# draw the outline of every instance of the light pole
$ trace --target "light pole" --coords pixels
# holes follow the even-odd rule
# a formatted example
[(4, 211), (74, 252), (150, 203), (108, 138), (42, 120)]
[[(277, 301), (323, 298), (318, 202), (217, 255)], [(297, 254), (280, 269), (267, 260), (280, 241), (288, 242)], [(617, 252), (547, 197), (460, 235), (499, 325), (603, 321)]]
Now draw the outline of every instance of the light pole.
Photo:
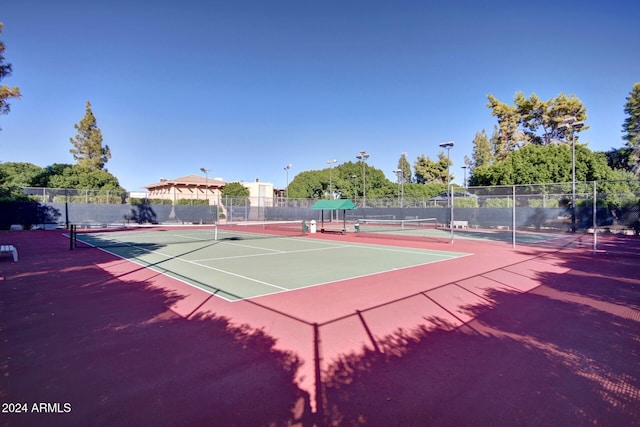
[(332, 165), (336, 163), (338, 161), (334, 159), (335, 160), (329, 160), (325, 163), (329, 164), (330, 168), (330, 174), (329, 193), (330, 199), (333, 199), (332, 184)]
[(357, 175), (353, 174), (354, 175), (351, 175), (353, 186), (353, 192), (354, 200), (354, 204), (357, 204)]
[(286, 201), (288, 205), (288, 188), (289, 182), (288, 173), (290, 169), (292, 166), (292, 164), (289, 164), (285, 166), (284, 169), (286, 172), (286, 184), (285, 191)]
[(211, 170), (204, 167), (201, 167), (200, 170), (202, 172), (205, 174), (205, 197), (207, 200), (207, 205), (211, 204), (210, 203), (208, 196), (208, 172), (212, 171)]
[(574, 115), (569, 117), (566, 117), (558, 127), (558, 130), (565, 132), (571, 129), (570, 135), (572, 150), (572, 232), (576, 232), (576, 183), (575, 166), (576, 162), (575, 155), (575, 131), (581, 129), (584, 125), (583, 121), (578, 121)]
[(358, 159), (362, 161), (363, 169), (363, 209), (366, 205), (366, 177), (365, 164), (370, 155), (364, 150), (363, 150), (355, 157)]
[(450, 173), (450, 149), (454, 146), (454, 142), (452, 141), (447, 141), (449, 142), (444, 142), (439, 144), (440, 148), (445, 148), (447, 151), (447, 178), (446, 182), (447, 188), (447, 201), (449, 207), (450, 205), (450, 191), (449, 187)]
[[(403, 207), (404, 201), (404, 188), (406, 179), (404, 174), (406, 161), (407, 152), (402, 152), (401, 154), (402, 164), (401, 168), (400, 168), (402, 172), (401, 179), (401, 207)], [(409, 167), (409, 177), (411, 177), (411, 173), (410, 166)]]
[[(467, 179), (466, 174), (467, 170), (469, 167), (468, 165), (464, 165), (460, 167), (464, 170), (464, 176), (463, 187), (466, 191), (467, 185)], [(466, 192), (465, 195), (466, 197)]]
[(450, 150), (454, 145), (454, 141), (449, 141), (438, 144), (441, 148), (445, 148), (447, 151), (447, 205), (450, 209), (450, 219), (449, 223), (451, 232), (451, 238), (450, 243), (453, 243), (454, 239), (454, 228), (453, 224), (454, 218), (454, 207), (451, 201), (452, 195), (449, 187), (450, 175)]
[[(403, 206), (403, 198), (404, 190), (403, 192), (404, 180), (404, 171), (401, 169), (397, 169), (393, 171), (397, 176), (398, 182), (398, 193), (399, 205), (401, 209)], [(402, 187), (402, 192), (401, 190)]]

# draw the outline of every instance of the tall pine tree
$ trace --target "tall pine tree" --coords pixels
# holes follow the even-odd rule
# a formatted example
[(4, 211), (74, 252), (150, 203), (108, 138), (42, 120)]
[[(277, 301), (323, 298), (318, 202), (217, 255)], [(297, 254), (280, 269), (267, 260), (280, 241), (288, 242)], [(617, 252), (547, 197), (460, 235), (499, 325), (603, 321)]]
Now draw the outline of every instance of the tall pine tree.
[(480, 132), (477, 132), (473, 141), (473, 151), (471, 163), (472, 167), (478, 167), (489, 166), (493, 163), (493, 159), (492, 146), (490, 141), (484, 129)]
[(409, 162), (406, 157), (406, 153), (403, 152), (398, 162), (397, 167), (398, 170), (402, 171), (402, 174), (400, 175), (402, 182), (407, 183), (412, 183), (412, 175), (411, 166)]
[(103, 139), (101, 131), (97, 126), (97, 121), (91, 109), (91, 103), (87, 100), (85, 115), (79, 123), (74, 126), (78, 133), (74, 138), (69, 138), (73, 147), (70, 151), (78, 165), (92, 169), (99, 170), (103, 170), (105, 165), (111, 157), (110, 147), (102, 145)]

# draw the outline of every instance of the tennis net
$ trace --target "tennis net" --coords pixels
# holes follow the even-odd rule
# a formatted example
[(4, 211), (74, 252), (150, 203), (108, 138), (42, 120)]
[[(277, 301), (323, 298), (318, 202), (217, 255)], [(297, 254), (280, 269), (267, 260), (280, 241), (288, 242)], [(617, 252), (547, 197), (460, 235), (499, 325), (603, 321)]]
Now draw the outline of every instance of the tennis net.
[(433, 237), (438, 224), (436, 218), (424, 218), (399, 220), (385, 219), (373, 219), (368, 218), (364, 219), (360, 219), (355, 222), (355, 228), (358, 235), (365, 237), (370, 234), (379, 237), (415, 237), (419, 238), (428, 236)]
[(307, 227), (304, 220), (290, 220), (288, 221), (243, 222), (233, 223), (221, 223), (214, 225), (215, 240), (238, 240), (265, 237), (291, 237), (302, 236), (306, 234)]
[(70, 231), (71, 247), (97, 247), (101, 248), (118, 247), (142, 247), (154, 249), (168, 245), (193, 244), (226, 240), (243, 240), (263, 238), (304, 236), (306, 229), (306, 224), (301, 220), (295, 221), (279, 221), (234, 223), (207, 225), (132, 225), (108, 228), (83, 228), (72, 225)]

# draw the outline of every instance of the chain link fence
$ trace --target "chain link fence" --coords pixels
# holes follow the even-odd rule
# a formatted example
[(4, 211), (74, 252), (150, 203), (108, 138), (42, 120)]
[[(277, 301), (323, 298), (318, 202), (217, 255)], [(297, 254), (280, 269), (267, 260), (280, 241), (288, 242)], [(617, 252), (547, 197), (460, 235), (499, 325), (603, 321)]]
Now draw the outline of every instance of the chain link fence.
[[(461, 188), (456, 186), (453, 192), (432, 198), (389, 197), (381, 198), (368, 197), (366, 206), (359, 205), (357, 211), (337, 212), (334, 219), (352, 221), (363, 218), (396, 219), (436, 218), (440, 227), (473, 230), (505, 230), (538, 233), (559, 233), (568, 232), (593, 233), (640, 234), (640, 181), (607, 181)], [(23, 192), (31, 198), (32, 202), (3, 202), (0, 217), (0, 228), (7, 229), (12, 224), (21, 224), (25, 227), (41, 227), (50, 228), (70, 224), (103, 225), (128, 223), (199, 223), (315, 219), (319, 219), (320, 212), (310, 210), (316, 199), (294, 199), (282, 197), (235, 197), (221, 196), (215, 201), (192, 199), (183, 199), (176, 201), (131, 196), (133, 193), (105, 190), (86, 190), (43, 188), (23, 188)]]

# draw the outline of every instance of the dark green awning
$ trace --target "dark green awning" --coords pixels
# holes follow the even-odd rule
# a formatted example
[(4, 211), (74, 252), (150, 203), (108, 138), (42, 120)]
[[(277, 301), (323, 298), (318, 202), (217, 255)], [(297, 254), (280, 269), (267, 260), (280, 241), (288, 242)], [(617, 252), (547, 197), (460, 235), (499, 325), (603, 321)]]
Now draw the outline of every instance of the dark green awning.
[(356, 209), (356, 205), (352, 201), (348, 199), (339, 199), (337, 200), (319, 200), (311, 206), (311, 210), (352, 210)]

